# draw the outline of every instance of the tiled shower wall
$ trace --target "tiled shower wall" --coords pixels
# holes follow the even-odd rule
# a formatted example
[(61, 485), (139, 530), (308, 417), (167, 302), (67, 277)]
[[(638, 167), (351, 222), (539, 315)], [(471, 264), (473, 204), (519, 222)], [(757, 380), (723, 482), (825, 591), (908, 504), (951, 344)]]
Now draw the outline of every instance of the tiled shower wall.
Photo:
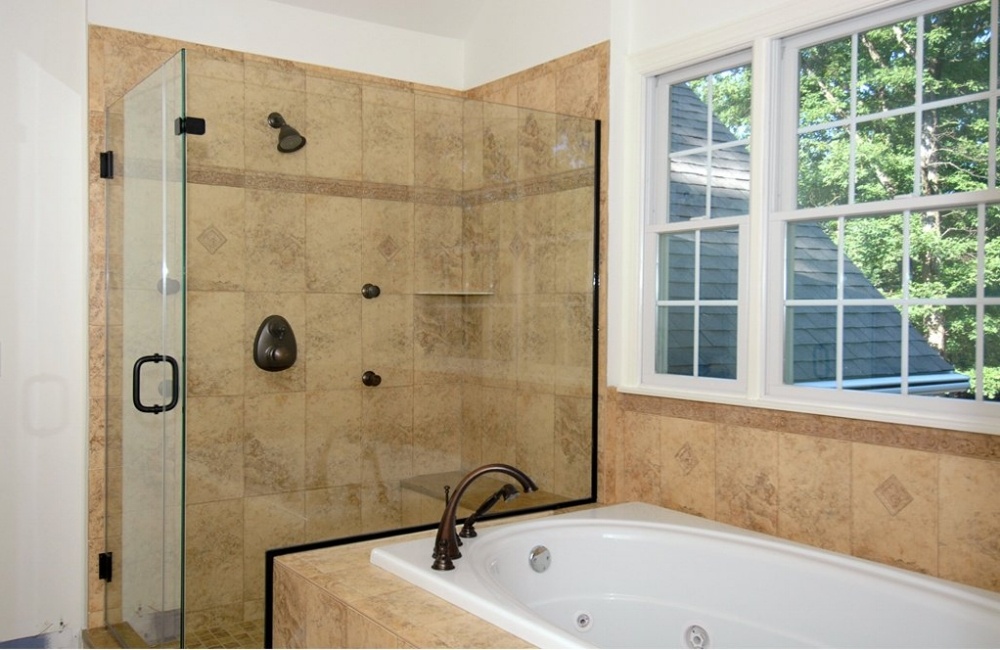
[[(606, 67), (607, 46), (599, 46), (546, 66), (521, 87), (528, 111), (464, 100), (456, 93), (95, 27), (91, 29), (92, 152), (100, 151), (104, 99), (118, 96), (183, 45), (189, 48), (189, 113), (207, 119), (211, 137), (189, 138), (188, 290), (187, 609), (189, 631), (261, 618), (264, 549), (400, 525), (399, 478), (495, 461), (517, 463), (555, 492), (579, 498), (589, 493), (589, 345), (591, 255), (585, 235), (592, 230), (592, 172), (577, 171), (580, 156), (593, 155), (593, 136), (577, 123), (537, 111), (569, 109), (593, 120)], [(102, 248), (103, 200), (100, 181), (92, 177), (92, 366), (91, 551), (103, 548), (103, 343)], [(264, 373), (254, 366), (247, 352), (262, 318), (276, 312), (290, 320), (300, 345), (300, 363), (284, 373)], [(310, 140), (303, 152), (282, 156), (264, 118), (278, 110)], [(102, 585), (91, 572), (90, 624), (103, 621)], [(534, 156), (560, 138), (570, 146), (554, 161)], [(378, 389), (362, 387), (359, 374), (370, 367), (384, 378)], [(370, 302), (359, 295), (363, 282), (377, 283), (383, 294)], [(541, 313), (517, 325), (524, 313)]]

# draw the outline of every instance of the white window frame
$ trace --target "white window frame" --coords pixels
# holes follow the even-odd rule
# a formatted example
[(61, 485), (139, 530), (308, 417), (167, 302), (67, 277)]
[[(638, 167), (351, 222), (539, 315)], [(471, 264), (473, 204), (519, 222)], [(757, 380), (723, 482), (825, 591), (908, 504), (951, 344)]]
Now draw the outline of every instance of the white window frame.
[[(748, 49), (682, 68), (648, 78), (650, 104), (647, 111), (649, 118), (646, 128), (651, 138), (660, 141), (650, 149), (649, 177), (658, 181), (646, 185), (648, 211), (644, 214), (643, 259), (651, 261), (643, 265), (643, 281), (642, 347), (654, 353), (642, 355), (642, 382), (647, 385), (684, 390), (690, 387), (692, 378), (711, 387), (707, 390), (730, 394), (745, 394), (747, 389), (747, 318), (742, 313), (748, 297), (748, 283), (743, 280), (748, 277), (749, 237), (749, 216), (695, 219), (681, 222), (670, 222), (668, 213), (669, 199), (668, 183), (669, 165), (670, 110), (668, 94), (668, 86), (744, 65), (751, 65), (752, 50)], [(655, 373), (655, 358), (658, 314), (658, 264), (660, 235), (692, 233), (735, 228), (738, 232), (739, 250), (737, 310), (737, 378), (728, 379)], [(700, 306), (700, 299), (687, 301), (697, 311)], [(694, 333), (695, 346), (697, 350), (699, 332), (696, 326)], [(694, 270), (697, 278), (698, 266)]]
[[(797, 124), (797, 93), (783, 93), (778, 83), (782, 76), (783, 45), (817, 28), (826, 28), (831, 37), (812, 36), (814, 43), (879, 24), (870, 15), (882, 16), (882, 9), (899, 12), (898, 19), (961, 4), (965, 2), (909, 2), (846, 0), (840, 7), (834, 8), (773, 11), (738, 25), (630, 57), (625, 104), (637, 107), (636, 117), (623, 120), (626, 139), (624, 177), (638, 187), (626, 188), (622, 206), (629, 216), (621, 231), (626, 247), (622, 261), (623, 331), (616, 341), (622, 354), (617, 389), (626, 392), (996, 434), (1000, 434), (1000, 408), (998, 404), (939, 398), (879, 394), (784, 385), (784, 326), (785, 224), (791, 221), (823, 217), (822, 209), (785, 210), (798, 172), (784, 173), (787, 165), (797, 166), (797, 130), (783, 134), (782, 120), (791, 110)], [(750, 220), (740, 237), (742, 274), (740, 281), (740, 376), (737, 381), (662, 375), (650, 377), (645, 369), (656, 349), (649, 338), (650, 292), (655, 286), (656, 252), (645, 233), (652, 166), (650, 159), (651, 81), (658, 75), (701, 65), (717, 69), (723, 57), (751, 47), (753, 75)], [(980, 201), (1000, 202), (1000, 190), (988, 190), (956, 196), (935, 197), (931, 202), (941, 207), (968, 206)], [(878, 212), (881, 207), (872, 203), (839, 207), (837, 216)], [(927, 210), (927, 197), (912, 200)], [(894, 211), (907, 208), (892, 201)]]

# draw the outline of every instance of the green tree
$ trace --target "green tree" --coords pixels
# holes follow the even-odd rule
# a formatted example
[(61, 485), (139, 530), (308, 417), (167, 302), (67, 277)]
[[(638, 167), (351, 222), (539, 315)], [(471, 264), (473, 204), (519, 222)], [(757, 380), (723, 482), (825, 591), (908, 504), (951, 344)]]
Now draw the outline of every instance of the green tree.
[[(926, 196), (986, 189), (990, 172), (988, 101), (969, 96), (989, 89), (990, 1), (982, 0), (807, 48), (800, 52), (799, 102), (800, 110), (798, 205), (808, 207), (884, 200), (904, 195)], [(975, 209), (920, 213), (909, 216), (910, 296), (918, 298), (948, 298), (976, 296), (978, 214)], [(898, 297), (902, 290), (902, 214), (885, 217), (851, 220), (844, 242), (849, 258), (886, 297)], [(910, 309), (911, 323), (961, 372), (974, 376), (978, 319), (974, 308), (950, 306), (921, 306)], [(1000, 310), (988, 308), (983, 320), (986, 350), (985, 395), (995, 400), (1000, 394)], [(992, 207), (987, 222), (986, 270), (988, 287), (997, 287), (1000, 270), (1000, 220)], [(923, 20), (923, 60), (918, 60), (918, 20)]]

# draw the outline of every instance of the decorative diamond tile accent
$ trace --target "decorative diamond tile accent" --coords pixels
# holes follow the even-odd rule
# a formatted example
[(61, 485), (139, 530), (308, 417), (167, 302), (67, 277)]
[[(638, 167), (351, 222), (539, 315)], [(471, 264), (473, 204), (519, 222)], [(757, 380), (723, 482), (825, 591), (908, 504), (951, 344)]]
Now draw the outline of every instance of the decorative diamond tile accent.
[(387, 260), (389, 260), (397, 254), (401, 249), (391, 236), (386, 236), (379, 244), (377, 248), (381, 255)]
[(674, 456), (681, 468), (684, 475), (688, 475), (699, 463), (700, 461), (694, 451), (688, 443), (685, 443), (677, 452)]
[(524, 248), (524, 243), (519, 235), (515, 234), (514, 238), (509, 245), (509, 250), (514, 254), (515, 258), (519, 257)]
[(914, 500), (901, 481), (894, 475), (890, 475), (874, 492), (875, 495), (891, 515), (895, 516)]
[(212, 255), (216, 252), (227, 242), (227, 238), (217, 229), (213, 226), (210, 226), (197, 237), (197, 241)]

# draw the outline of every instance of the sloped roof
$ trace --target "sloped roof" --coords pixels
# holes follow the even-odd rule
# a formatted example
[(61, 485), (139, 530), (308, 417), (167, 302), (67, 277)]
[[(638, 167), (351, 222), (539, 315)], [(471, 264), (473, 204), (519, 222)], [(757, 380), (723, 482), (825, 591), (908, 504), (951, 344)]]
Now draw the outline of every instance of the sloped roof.
[[(749, 152), (718, 119), (712, 116), (712, 140), (722, 149), (712, 149), (711, 170), (707, 166), (708, 111), (706, 105), (685, 85), (671, 86), (671, 154), (669, 200), (672, 221), (741, 215), (749, 213)], [(894, 306), (889, 305), (845, 306), (843, 321), (843, 378), (845, 387), (867, 390), (900, 391), (902, 315)], [(789, 383), (833, 386), (836, 378), (836, 307), (804, 306), (790, 309), (785, 319), (793, 332), (791, 364), (787, 364)], [(816, 222), (794, 224), (794, 263), (789, 283), (791, 294), (798, 301), (836, 298), (837, 276), (837, 246)], [(699, 376), (734, 378), (736, 371), (736, 307), (702, 307), (699, 324)], [(710, 300), (736, 300), (738, 242), (735, 231), (702, 231), (712, 235), (701, 243), (699, 298)], [(964, 390), (969, 384), (913, 326), (906, 322), (909, 345), (909, 381), (911, 393), (920, 391), (922, 384), (929, 393)], [(694, 315), (692, 307), (667, 307), (666, 311), (667, 347), (657, 364), (657, 371), (693, 375)], [(693, 234), (669, 235), (667, 246), (668, 267), (661, 270), (661, 294), (673, 299), (694, 299), (694, 256)], [(849, 259), (844, 259), (844, 297), (851, 299), (884, 299), (881, 293)]]

